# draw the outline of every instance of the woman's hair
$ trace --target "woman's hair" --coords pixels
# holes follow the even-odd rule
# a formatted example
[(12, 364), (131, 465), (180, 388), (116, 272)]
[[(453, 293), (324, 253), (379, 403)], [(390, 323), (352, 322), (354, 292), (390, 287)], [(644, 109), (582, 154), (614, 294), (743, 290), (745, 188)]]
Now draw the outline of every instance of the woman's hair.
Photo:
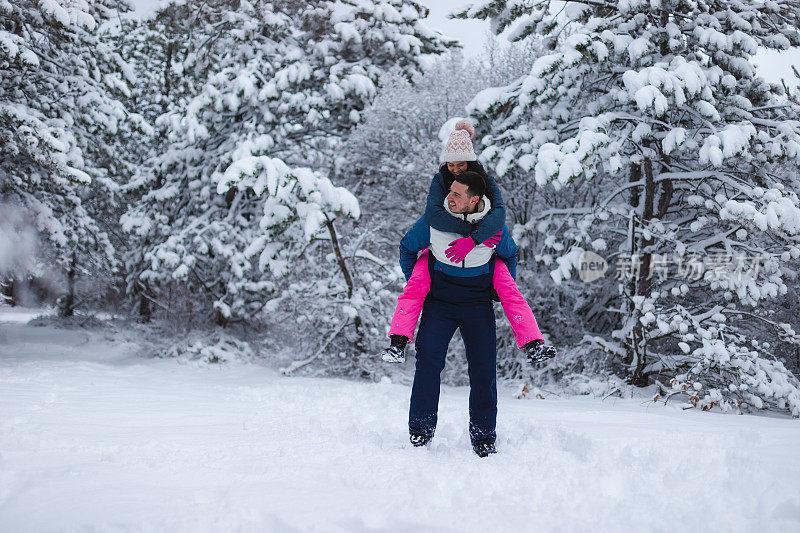
[(467, 186), (467, 192), (472, 196), (477, 196), (481, 199), (486, 193), (486, 182), (483, 176), (482, 176), (476, 172), (470, 171), (466, 171), (459, 175), (454, 177), (454, 180), (459, 183), (463, 184)]
[[(488, 175), (481, 163), (477, 161), (469, 161), (467, 164), (467, 171), (471, 171), (476, 173), (483, 177), (484, 181), (488, 181)], [(445, 190), (448, 190), (454, 179), (454, 175), (447, 169), (447, 162), (441, 166), (439, 170), (444, 179)]]

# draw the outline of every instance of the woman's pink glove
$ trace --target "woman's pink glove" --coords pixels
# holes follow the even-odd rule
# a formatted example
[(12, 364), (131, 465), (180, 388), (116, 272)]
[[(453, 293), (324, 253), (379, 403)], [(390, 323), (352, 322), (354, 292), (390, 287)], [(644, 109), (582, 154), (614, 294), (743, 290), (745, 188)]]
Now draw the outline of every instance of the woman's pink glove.
[(476, 244), (472, 237), (467, 237), (463, 237), (449, 243), (450, 247), (446, 250), (445, 255), (450, 261), (455, 263), (463, 261), (471, 250), (476, 246)]
[(496, 234), (483, 242), (482, 244), (488, 247), (494, 248), (500, 243), (502, 236), (502, 230)]

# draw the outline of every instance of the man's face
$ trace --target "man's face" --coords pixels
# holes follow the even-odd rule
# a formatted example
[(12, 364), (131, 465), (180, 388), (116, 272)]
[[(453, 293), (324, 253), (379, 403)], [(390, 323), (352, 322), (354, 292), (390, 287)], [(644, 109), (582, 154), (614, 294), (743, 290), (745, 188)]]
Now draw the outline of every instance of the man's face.
[(461, 174), (467, 170), (467, 161), (461, 161), (459, 162), (447, 162), (447, 167), (450, 172), (455, 176), (457, 176)]
[(471, 196), (468, 190), (468, 185), (454, 181), (450, 187), (450, 191), (447, 197), (447, 201), (451, 212), (461, 214), (474, 212), (475, 207), (480, 199), (478, 196)]

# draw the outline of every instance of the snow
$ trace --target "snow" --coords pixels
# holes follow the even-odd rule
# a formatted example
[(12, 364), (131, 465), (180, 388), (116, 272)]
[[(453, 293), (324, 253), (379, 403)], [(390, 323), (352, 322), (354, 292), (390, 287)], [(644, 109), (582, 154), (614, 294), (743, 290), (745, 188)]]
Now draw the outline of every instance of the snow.
[(39, 245), (36, 231), (27, 218), (24, 210), (12, 203), (0, 202), (0, 276), (11, 276), (16, 274), (28, 272), (32, 269)]
[(70, 26), (70, 17), (67, 11), (57, 2), (53, 0), (41, 0), (39, 4), (42, 12), (65, 27)]
[[(4, 306), (0, 306), (0, 324), (20, 324), (24, 325), (29, 323), (33, 319), (44, 316), (53, 315), (57, 312), (53, 309), (47, 310), (25, 308), (21, 307), (9, 308)], [(5, 343), (6, 341), (5, 337), (0, 336), (0, 339)]]
[(636, 91), (634, 97), (640, 110), (644, 112), (651, 108), (652, 108), (656, 116), (662, 116), (669, 108), (669, 104), (665, 96), (654, 86), (648, 85)]
[(628, 45), (627, 48), (632, 63), (638, 61), (641, 57), (647, 53), (651, 45), (650, 39), (643, 37), (632, 40)]
[(662, 146), (665, 154), (670, 154), (678, 147), (683, 144), (686, 139), (686, 129), (678, 127), (670, 130), (664, 138), (662, 142)]
[(23, 43), (20, 37), (5, 31), (0, 31), (0, 49), (5, 55), (7, 59), (13, 60), (20, 52), (19, 44)]
[(507, 87), (497, 87), (495, 88), (489, 88), (482, 91), (477, 94), (467, 107), (467, 111), (472, 114), (477, 113), (486, 113), (492, 106), (501, 105), (509, 100), (511, 94)]
[(500, 388), (498, 455), (479, 460), (470, 450), (466, 425), (467, 388), (442, 388), (439, 430), (430, 448), (414, 449), (407, 443), (406, 424), (409, 385), (388, 382), (370, 383), (314, 378), (288, 378), (262, 365), (191, 366), (177, 361), (136, 357), (138, 345), (110, 332), (26, 326), (7, 320), (25, 313), (0, 313), (0, 429), (0, 529), (7, 531), (147, 530), (194, 531), (244, 530), (307, 531), (507, 531), (644, 530), (697, 529), (787, 531), (800, 528), (800, 460), (795, 453), (800, 427), (795, 420), (698, 412), (633, 400), (575, 398), (517, 399), (510, 388)]

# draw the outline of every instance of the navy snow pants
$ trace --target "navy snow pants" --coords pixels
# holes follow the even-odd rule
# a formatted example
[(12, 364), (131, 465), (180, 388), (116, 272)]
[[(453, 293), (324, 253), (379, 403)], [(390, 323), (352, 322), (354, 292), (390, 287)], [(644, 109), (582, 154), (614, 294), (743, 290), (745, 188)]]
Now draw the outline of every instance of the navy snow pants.
[(410, 403), (409, 424), (410, 433), (433, 436), (436, 429), (441, 376), (449, 343), (456, 330), (460, 329), (465, 344), (470, 386), (469, 407), (470, 437), (473, 444), (495, 442), (496, 436), (497, 396), (496, 365), (496, 326), (492, 302), (453, 303), (429, 298), (424, 305), (416, 342), (416, 367)]

